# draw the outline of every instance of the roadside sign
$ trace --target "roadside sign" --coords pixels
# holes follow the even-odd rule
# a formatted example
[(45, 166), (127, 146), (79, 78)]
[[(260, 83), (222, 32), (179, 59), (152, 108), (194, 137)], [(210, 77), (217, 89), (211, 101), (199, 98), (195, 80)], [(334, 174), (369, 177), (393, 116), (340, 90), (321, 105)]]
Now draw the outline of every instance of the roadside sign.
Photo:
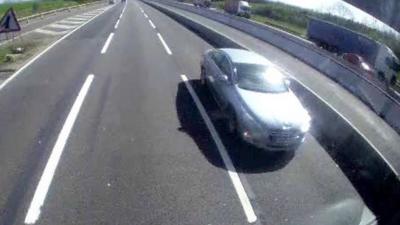
[(11, 8), (10, 7), (0, 21), (0, 33), (6, 33), (20, 31), (21, 29), (13, 9)]

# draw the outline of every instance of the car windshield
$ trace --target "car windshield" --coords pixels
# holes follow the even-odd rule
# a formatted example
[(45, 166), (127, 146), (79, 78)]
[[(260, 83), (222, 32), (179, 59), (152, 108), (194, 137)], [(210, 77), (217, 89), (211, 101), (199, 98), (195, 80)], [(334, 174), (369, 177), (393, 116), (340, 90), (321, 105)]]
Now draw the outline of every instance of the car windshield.
[(252, 64), (242, 63), (237, 63), (234, 70), (235, 70), (237, 78), (237, 83), (239, 87), (243, 89), (250, 90), (258, 92), (275, 93), (287, 92), (288, 88), (284, 81), (282, 76), (279, 71), (274, 68), (263, 65)]

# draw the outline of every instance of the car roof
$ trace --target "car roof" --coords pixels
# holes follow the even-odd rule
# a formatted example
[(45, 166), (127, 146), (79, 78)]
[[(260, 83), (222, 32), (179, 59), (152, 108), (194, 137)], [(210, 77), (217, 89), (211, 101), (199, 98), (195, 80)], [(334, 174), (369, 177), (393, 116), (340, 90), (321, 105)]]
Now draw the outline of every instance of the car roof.
[(256, 53), (247, 50), (241, 49), (226, 48), (222, 48), (218, 50), (220, 50), (230, 57), (230, 58), (233, 63), (243, 63), (254, 64), (269, 65), (271, 64), (267, 59), (260, 55)]

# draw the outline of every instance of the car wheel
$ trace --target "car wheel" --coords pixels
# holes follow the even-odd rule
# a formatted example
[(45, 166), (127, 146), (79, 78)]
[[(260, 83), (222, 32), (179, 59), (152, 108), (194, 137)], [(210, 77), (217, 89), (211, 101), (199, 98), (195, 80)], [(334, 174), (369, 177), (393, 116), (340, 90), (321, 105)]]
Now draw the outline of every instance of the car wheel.
[(203, 66), (201, 66), (200, 81), (201, 85), (205, 85), (206, 83), (206, 79), (205, 70)]

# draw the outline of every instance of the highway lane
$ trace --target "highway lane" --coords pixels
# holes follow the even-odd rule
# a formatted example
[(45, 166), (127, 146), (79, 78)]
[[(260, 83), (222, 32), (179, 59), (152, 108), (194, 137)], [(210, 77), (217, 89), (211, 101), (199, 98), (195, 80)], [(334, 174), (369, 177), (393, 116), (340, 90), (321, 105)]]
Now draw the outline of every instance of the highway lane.
[[(206, 91), (198, 86), (199, 62), (201, 53), (210, 46), (204, 41), (163, 14), (137, 1), (129, 1), (116, 30), (115, 26), (123, 9), (123, 5), (118, 5), (97, 18), (64, 40), (24, 71), (0, 92), (1, 155), (0, 162), (0, 189), (5, 191), (1, 193), (2, 224), (21, 224), (24, 220), (41, 175), (71, 107), (89, 74), (94, 74), (94, 78), (66, 145), (44, 204), (37, 224), (247, 224), (247, 219), (233, 183), (215, 145), (214, 141), (180, 75), (185, 74), (192, 79), (191, 84), (211, 117), (236, 169), (257, 216), (259, 224), (309, 224), (328, 205), (348, 200), (355, 202), (351, 210), (362, 212), (362, 201), (350, 183), (318, 143), (310, 136), (297, 154), (286, 154), (282, 155), (263, 153), (227, 135), (221, 123), (215, 119), (215, 106)], [(101, 52), (111, 33), (115, 33), (103, 55)], [(140, 10), (139, 5), (143, 8), (148, 18)]]
[[(88, 104), (82, 108), (82, 113), (77, 122), (77, 133), (71, 138), (67, 147), (68, 151), (60, 165), (59, 172), (54, 179), (54, 191), (49, 194), (48, 202), (44, 208), (41, 224), (205, 224), (241, 224), (244, 219), (225, 171), (211, 166), (196, 149), (196, 144), (180, 130), (175, 108), (175, 98), (178, 79), (176, 67), (170, 65), (174, 63), (164, 50), (155, 33), (138, 10), (129, 4), (108, 50), (94, 67), (96, 78), (93, 88), (87, 98)], [(102, 24), (112, 27), (114, 23)], [(221, 213), (229, 216), (221, 217)]]

